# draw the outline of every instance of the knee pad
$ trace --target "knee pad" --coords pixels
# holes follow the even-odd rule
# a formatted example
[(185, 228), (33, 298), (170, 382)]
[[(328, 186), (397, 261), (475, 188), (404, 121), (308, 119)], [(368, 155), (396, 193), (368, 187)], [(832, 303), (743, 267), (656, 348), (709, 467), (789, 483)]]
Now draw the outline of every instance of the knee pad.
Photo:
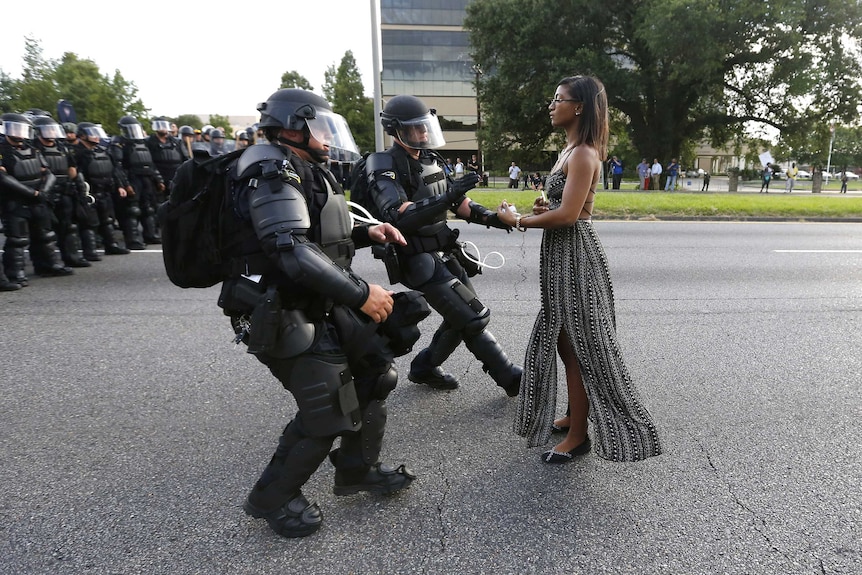
[(394, 366), (390, 365), (389, 369), (378, 377), (374, 384), (371, 395), (371, 399), (381, 400), (386, 399), (391, 392), (396, 388), (398, 376), (397, 371)]
[(129, 216), (135, 218), (139, 218), (142, 212), (137, 204), (131, 204), (127, 206), (126, 213)]
[(429, 304), (454, 328), (465, 333), (476, 333), (481, 332), (490, 320), (490, 310), (478, 300), (474, 292), (457, 278), (452, 278), (445, 282), (423, 286), (424, 295)]
[(25, 235), (26, 236), (16, 236), (8, 235), (6, 238), (6, 245), (10, 248), (26, 248), (30, 243), (29, 237)]
[(288, 360), (276, 361), (271, 364), (270, 368), (288, 390), (293, 394), (299, 408), (304, 428), (308, 435), (319, 437), (331, 436), (346, 431), (357, 431), (361, 425), (361, 418), (355, 386), (346, 358), (309, 354)]
[[(14, 218), (10, 218), (5, 224), (5, 234), (7, 238), (7, 241), (13, 241), (12, 246), (29, 245), (29, 225), (26, 219), (16, 217)], [(21, 244), (13, 243), (24, 239), (25, 243)]]

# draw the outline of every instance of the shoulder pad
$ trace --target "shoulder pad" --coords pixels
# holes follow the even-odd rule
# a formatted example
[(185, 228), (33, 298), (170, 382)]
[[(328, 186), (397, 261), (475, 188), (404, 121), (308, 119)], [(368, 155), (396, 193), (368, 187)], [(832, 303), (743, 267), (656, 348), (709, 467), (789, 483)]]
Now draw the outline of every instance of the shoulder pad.
[(237, 173), (240, 178), (244, 177), (246, 173), (259, 164), (266, 161), (274, 161), (280, 163), (288, 159), (284, 152), (279, 146), (271, 145), (256, 145), (245, 148), (237, 163)]
[(378, 152), (369, 155), (366, 161), (366, 169), (368, 173), (374, 173), (383, 170), (388, 170), (393, 171), (392, 179), (396, 179), (394, 172), (395, 164), (394, 158), (389, 153), (383, 152)]

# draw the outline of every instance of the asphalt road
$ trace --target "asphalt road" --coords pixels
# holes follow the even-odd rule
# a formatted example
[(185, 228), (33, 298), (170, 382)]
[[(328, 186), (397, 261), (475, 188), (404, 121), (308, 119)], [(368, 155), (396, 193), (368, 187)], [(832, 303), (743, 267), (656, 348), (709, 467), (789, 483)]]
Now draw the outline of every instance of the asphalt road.
[[(0, 294), (0, 463), (0, 572), (7, 574), (602, 574), (862, 574), (862, 345), (862, 224), (597, 222), (614, 277), (619, 335), (628, 365), (659, 426), (667, 452), (646, 462), (619, 464), (590, 455), (566, 466), (549, 467), (511, 431), (515, 408), (462, 346), (445, 366), (463, 381), (456, 392), (439, 392), (402, 380), (392, 395), (384, 459), (408, 464), (420, 477), (408, 491), (389, 498), (332, 495), (333, 469), (325, 463), (304, 490), (323, 507), (322, 531), (301, 541), (276, 537), (262, 521), (245, 517), (240, 506), (295, 408), (291, 398), (255, 359), (232, 345), (229, 324), (215, 304), (218, 290), (180, 290), (164, 277), (159, 252), (111, 257), (68, 278), (34, 279), (26, 290)], [(506, 266), (475, 278), (481, 299), (493, 309), (491, 329), (514, 359), (521, 360), (536, 311), (539, 231), (511, 234), (464, 225), (462, 237), (505, 254)], [(369, 278), (383, 281), (383, 268), (363, 252), (354, 267)], [(425, 343), (437, 323), (434, 315), (423, 324)], [(406, 374), (409, 357), (398, 360), (399, 372)]]

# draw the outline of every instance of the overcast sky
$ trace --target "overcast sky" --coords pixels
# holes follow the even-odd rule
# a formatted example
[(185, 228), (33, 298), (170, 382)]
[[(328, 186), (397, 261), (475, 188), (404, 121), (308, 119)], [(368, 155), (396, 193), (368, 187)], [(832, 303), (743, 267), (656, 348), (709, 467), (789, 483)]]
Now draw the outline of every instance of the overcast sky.
[(37, 12), (25, 17), (5, 18), (0, 40), (0, 70), (16, 79), (21, 77), (26, 36), (39, 40), (44, 60), (59, 60), (66, 51), (95, 62), (102, 74), (112, 76), (115, 70), (138, 87), (138, 95), (152, 115), (213, 114), (232, 116), (256, 116), (256, 104), (278, 89), (283, 72), (294, 70), (307, 78), (321, 96), (325, 70), (331, 65), (338, 66), (346, 50), (352, 50), (368, 96), (372, 96), (371, 0), (330, 0), (317, 4), (294, 0), (248, 0), (224, 4), (194, 0), (145, 0), (131, 3), (99, 0), (77, 3), (55, 0), (41, 0)]

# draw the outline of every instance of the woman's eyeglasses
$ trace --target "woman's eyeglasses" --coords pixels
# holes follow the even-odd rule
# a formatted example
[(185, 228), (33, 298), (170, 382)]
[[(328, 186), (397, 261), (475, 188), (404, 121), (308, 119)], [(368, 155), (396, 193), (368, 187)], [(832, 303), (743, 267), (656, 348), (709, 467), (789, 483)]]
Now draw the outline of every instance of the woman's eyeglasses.
[(548, 107), (553, 107), (562, 102), (578, 102), (581, 100), (573, 99), (569, 99), (555, 98), (548, 101)]

